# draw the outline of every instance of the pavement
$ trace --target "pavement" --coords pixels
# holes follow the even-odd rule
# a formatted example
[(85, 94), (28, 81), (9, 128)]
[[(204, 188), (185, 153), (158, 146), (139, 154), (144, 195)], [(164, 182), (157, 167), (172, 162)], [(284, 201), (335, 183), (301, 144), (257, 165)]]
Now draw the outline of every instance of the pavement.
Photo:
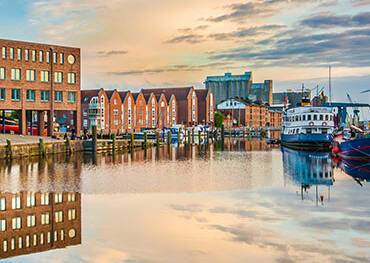
[(54, 139), (49, 137), (33, 136), (12, 135), (8, 134), (0, 134), (0, 145), (5, 145), (7, 144), (6, 140), (9, 139), (11, 142), (11, 144), (28, 144), (37, 143), (39, 142), (39, 138), (43, 138), (44, 142), (48, 142), (59, 141), (61, 140)]

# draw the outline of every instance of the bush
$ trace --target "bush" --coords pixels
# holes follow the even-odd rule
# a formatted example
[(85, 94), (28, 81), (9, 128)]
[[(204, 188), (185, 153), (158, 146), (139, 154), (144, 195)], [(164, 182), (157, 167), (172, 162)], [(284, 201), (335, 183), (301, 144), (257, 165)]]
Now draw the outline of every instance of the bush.
[(215, 124), (216, 128), (221, 128), (224, 120), (224, 115), (220, 112), (215, 112), (215, 117), (214, 115), (215, 120)]

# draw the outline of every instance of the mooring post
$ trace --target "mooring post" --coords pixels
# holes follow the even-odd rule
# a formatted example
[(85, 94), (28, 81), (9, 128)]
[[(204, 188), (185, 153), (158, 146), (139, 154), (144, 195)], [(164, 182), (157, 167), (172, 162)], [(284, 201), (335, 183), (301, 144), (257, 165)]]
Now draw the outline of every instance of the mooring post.
[(114, 133), (113, 132), (111, 136), (112, 138), (112, 151), (115, 152), (116, 150), (116, 134)]
[(210, 137), (209, 134), (209, 130), (206, 131), (206, 135), (207, 145), (209, 142)]
[(156, 146), (159, 147), (160, 145), (160, 134), (157, 130), (156, 132)]
[(97, 126), (93, 125), (95, 126), (92, 126), (92, 149), (93, 153), (96, 153), (97, 151)]
[(66, 153), (70, 154), (72, 151), (71, 147), (71, 143), (69, 137), (67, 137), (65, 142), (66, 152)]
[(146, 149), (147, 149), (147, 146), (148, 138), (146, 130), (144, 133), (144, 141), (143, 148)]
[(198, 134), (198, 142), (200, 145), (201, 139), (201, 132), (199, 129)]
[(6, 149), (6, 159), (12, 159), (12, 150), (11, 141), (8, 139), (6, 139), (7, 144)]
[(168, 130), (167, 137), (167, 144), (170, 145), (171, 145), (172, 139), (172, 134), (170, 130)]
[(225, 134), (224, 126), (222, 123), (221, 130), (221, 140), (223, 143), (224, 139), (224, 134), (225, 136), (224, 132)]
[(45, 156), (45, 147), (44, 142), (42, 138), (39, 138), (39, 155), (43, 157)]
[(187, 138), (188, 136), (188, 143), (190, 146), (191, 141), (191, 137), (190, 130), (187, 130), (188, 134)]
[(130, 139), (130, 143), (131, 151), (134, 147), (135, 139), (134, 138), (134, 134), (135, 133), (131, 132)]
[(180, 143), (181, 137), (181, 127), (180, 129), (179, 127), (177, 136), (178, 146), (180, 146), (181, 142)]
[(195, 139), (194, 135), (195, 137), (194, 131), (195, 133), (194, 128), (193, 126), (192, 129), (192, 135), (191, 133), (192, 137), (191, 135), (192, 141), (191, 143), (193, 144), (195, 140)]

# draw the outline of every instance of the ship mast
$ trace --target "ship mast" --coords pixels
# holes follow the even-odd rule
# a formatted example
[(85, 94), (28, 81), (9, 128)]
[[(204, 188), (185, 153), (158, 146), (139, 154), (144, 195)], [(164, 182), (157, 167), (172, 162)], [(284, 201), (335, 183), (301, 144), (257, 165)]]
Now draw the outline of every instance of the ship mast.
[(329, 101), (331, 105), (332, 100), (332, 96), (331, 81), (331, 65), (329, 65)]

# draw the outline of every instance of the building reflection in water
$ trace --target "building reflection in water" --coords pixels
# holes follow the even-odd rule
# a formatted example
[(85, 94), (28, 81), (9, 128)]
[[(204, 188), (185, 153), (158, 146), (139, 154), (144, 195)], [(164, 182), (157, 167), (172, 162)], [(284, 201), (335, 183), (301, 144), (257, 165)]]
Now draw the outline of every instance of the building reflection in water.
[[(284, 177), (287, 177), (296, 184), (300, 186), (300, 193), (302, 200), (306, 199), (310, 199), (309, 193), (310, 187), (315, 186), (315, 196), (314, 198), (317, 205), (319, 202), (323, 203), (325, 199), (330, 201), (330, 188), (333, 184), (334, 180), (333, 173), (333, 163), (329, 152), (316, 152), (298, 151), (283, 147), (282, 150), (283, 155)], [(325, 187), (323, 192), (321, 187)]]
[(81, 169), (82, 165), (81, 156), (75, 156), (71, 158), (61, 155), (55, 155), (48, 159), (31, 158), (16, 160), (10, 162), (0, 161), (0, 259), (40, 252), (81, 244), (81, 195), (79, 191)]
[(27, 254), (36, 253), (69, 246), (81, 244), (81, 194), (76, 192), (34, 192), (22, 191), (14, 193), (0, 193), (0, 258), (2, 259)]

